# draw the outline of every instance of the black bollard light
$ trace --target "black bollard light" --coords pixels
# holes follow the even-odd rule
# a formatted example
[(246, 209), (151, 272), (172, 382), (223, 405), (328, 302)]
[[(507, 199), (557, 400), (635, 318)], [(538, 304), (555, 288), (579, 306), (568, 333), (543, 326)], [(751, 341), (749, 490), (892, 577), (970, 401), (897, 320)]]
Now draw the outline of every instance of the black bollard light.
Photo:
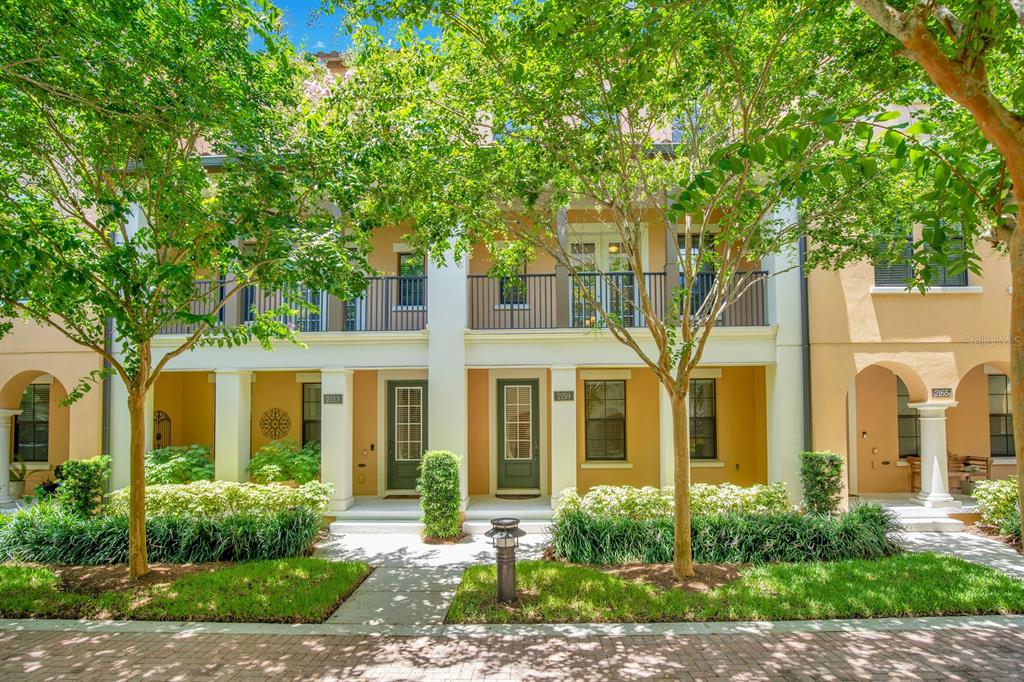
[(515, 518), (500, 518), (491, 520), (492, 528), (484, 534), (491, 539), (497, 551), (497, 575), (498, 601), (502, 603), (512, 603), (516, 601), (516, 549), (518, 545), (518, 539), (527, 533), (519, 527), (520, 520)]

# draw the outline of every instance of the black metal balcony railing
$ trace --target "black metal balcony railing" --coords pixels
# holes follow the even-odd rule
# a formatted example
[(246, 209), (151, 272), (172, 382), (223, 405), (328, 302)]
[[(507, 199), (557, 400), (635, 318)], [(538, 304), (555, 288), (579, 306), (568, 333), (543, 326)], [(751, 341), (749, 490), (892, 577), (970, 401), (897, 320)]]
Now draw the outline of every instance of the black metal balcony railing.
[[(209, 315), (217, 306), (224, 295), (225, 280), (200, 280), (196, 282), (197, 296), (190, 307), (190, 313), (198, 315)], [(163, 334), (192, 334), (199, 324), (180, 321), (163, 326), (159, 332)], [(217, 314), (217, 322), (223, 322), (223, 308)]]
[(556, 279), (554, 273), (544, 274), (527, 274), (504, 278), (496, 278), (485, 275), (470, 275), (468, 285), (469, 327), (473, 329), (551, 329), (557, 327), (556, 306)]
[[(276, 317), (278, 321), (301, 332), (322, 331), (326, 330), (327, 297), (325, 293), (313, 289), (303, 288), (298, 293), (299, 298), (313, 307), (299, 309), (297, 315), (284, 315)], [(287, 303), (289, 307), (293, 307), (281, 291), (265, 291), (255, 286), (246, 286), (241, 293), (242, 322), (249, 323), (253, 321), (257, 314), (265, 314)]]
[(425, 276), (383, 276), (368, 278), (367, 288), (362, 297), (342, 302), (342, 331), (413, 331), (425, 328), (427, 317), (427, 284)]
[[(574, 328), (597, 328), (606, 326), (605, 318), (601, 315), (599, 308), (626, 327), (642, 327), (646, 325), (641, 303), (639, 289), (636, 285), (636, 274), (614, 272), (610, 273), (580, 273), (577, 278), (573, 278), (569, 320), (570, 326)], [(665, 310), (665, 273), (661, 272), (644, 273), (644, 283), (653, 308), (660, 316)]]
[[(552, 274), (529, 274), (508, 278), (494, 278), (483, 275), (470, 275), (469, 280), (469, 327), (473, 329), (550, 329), (559, 327), (559, 298), (556, 292), (556, 276)], [(607, 326), (599, 307), (628, 327), (644, 327), (646, 324), (634, 273), (582, 273), (569, 281), (569, 294), (564, 304), (569, 308), (562, 324), (570, 328), (599, 328)], [(716, 320), (716, 326), (763, 326), (767, 324), (766, 301), (766, 271), (736, 274), (750, 285)], [(666, 313), (665, 273), (653, 272), (644, 274), (645, 287), (654, 309), (659, 316)], [(691, 292), (691, 312), (695, 313), (714, 287), (716, 273), (700, 273)]]

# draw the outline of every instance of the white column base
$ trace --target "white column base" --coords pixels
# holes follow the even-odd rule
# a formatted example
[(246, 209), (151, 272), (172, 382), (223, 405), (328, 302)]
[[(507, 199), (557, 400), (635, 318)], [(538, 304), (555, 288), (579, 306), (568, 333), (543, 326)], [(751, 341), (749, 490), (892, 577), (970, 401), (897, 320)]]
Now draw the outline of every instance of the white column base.
[(0, 461), (2, 465), (0, 469), (0, 506), (7, 506), (16, 502), (10, 494), (10, 481), (9, 477), (11, 457), (9, 449), (11, 438), (13, 418), (21, 413), (21, 409), (0, 409)]
[(934, 492), (929, 494), (921, 493), (911, 498), (910, 502), (914, 504), (930, 508), (950, 508), (957, 509), (962, 508), (962, 503), (948, 494)]

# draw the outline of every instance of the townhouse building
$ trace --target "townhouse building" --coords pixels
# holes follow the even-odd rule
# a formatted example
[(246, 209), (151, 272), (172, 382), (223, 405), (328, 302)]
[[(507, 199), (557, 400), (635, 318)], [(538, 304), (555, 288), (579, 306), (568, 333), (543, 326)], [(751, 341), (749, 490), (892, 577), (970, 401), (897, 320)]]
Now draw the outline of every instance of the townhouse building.
[[(540, 256), (514, 278), (489, 277), (490, 255), (482, 246), (460, 262), (433, 263), (411, 252), (399, 227), (377, 230), (370, 262), (380, 273), (357, 300), (341, 301), (319, 292), (305, 292), (320, 310), (284, 320), (299, 330), (304, 346), (281, 342), (270, 352), (259, 347), (195, 349), (172, 360), (147, 401), (147, 443), (152, 447), (198, 443), (212, 447), (217, 479), (244, 480), (250, 455), (273, 439), (320, 440), (323, 478), (336, 488), (330, 511), (339, 515), (362, 501), (409, 497), (413, 493), (419, 456), (425, 449), (448, 449), (462, 455), (461, 485), (465, 505), (499, 496), (553, 499), (565, 488), (605, 484), (668, 485), (672, 481), (671, 428), (667, 396), (648, 367), (600, 326), (566, 271)], [(982, 275), (946, 275), (925, 294), (907, 292), (894, 268), (861, 263), (835, 273), (816, 271), (804, 279), (796, 250), (749, 265), (760, 274), (755, 285), (718, 319), (690, 392), (693, 480), (744, 485), (781, 480), (798, 496), (798, 452), (809, 446), (845, 454), (850, 494), (904, 493), (932, 506), (948, 504), (962, 474), (946, 464), (950, 455), (973, 455), (988, 460), (993, 478), (1015, 473), (1008, 389), (1009, 271), (1003, 255), (985, 250)], [(17, 453), (29, 469), (28, 490), (63, 460), (108, 452), (113, 458), (112, 487), (128, 484), (128, 421), (124, 387), (116, 377), (68, 408), (59, 402), (81, 377), (100, 366), (98, 358), (43, 327), (21, 323), (0, 345), (0, 436), (8, 454)], [(648, 339), (639, 310), (628, 300), (631, 276), (616, 261), (620, 245), (592, 208), (571, 205), (551, 217), (560, 240), (595, 274), (591, 285), (607, 305), (618, 306), (640, 340)], [(674, 231), (651, 221), (645, 241), (646, 285), (662, 303), (678, 279)], [(224, 324), (244, 324), (251, 311), (276, 307), (279, 295), (250, 288), (223, 310)], [(177, 345), (187, 328), (170, 328), (153, 342), (157, 357)], [(199, 282), (215, 301), (225, 282)]]

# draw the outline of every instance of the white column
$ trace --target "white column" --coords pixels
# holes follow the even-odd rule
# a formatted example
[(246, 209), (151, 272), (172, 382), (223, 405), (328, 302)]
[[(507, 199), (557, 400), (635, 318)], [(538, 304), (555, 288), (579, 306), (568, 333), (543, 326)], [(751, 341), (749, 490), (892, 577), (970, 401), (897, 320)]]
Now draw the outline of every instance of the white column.
[(114, 374), (109, 383), (111, 393), (109, 423), (109, 443), (111, 462), (110, 490), (115, 490), (130, 486), (130, 417), (128, 407), (128, 396), (126, 387), (119, 375)]
[(946, 409), (956, 406), (957, 402), (925, 403), (910, 403), (909, 407), (918, 409), (920, 428), (921, 486), (919, 494), (910, 501), (928, 507), (958, 507), (962, 505), (949, 494), (946, 434)]
[(659, 419), (660, 463), (660, 481), (662, 487), (673, 485), (674, 481), (675, 460), (674, 455), (674, 438), (673, 419), (671, 401), (668, 391), (665, 387), (659, 384)]
[(321, 373), (321, 390), (323, 396), (332, 396), (322, 398), (321, 413), (321, 480), (332, 485), (335, 489), (329, 507), (330, 512), (342, 512), (353, 505), (353, 481), (352, 477), (353, 457), (353, 408), (354, 398), (352, 370), (340, 368), (322, 368)]
[(468, 256), (464, 256), (460, 262), (456, 262), (450, 251), (446, 256), (444, 265), (430, 264), (428, 268), (428, 391), (427, 440), (429, 449), (451, 451), (460, 457), (460, 490), (463, 510), (468, 503), (468, 409), (465, 334), (467, 319)]
[(10, 474), (9, 469), (11, 461), (11, 443), (13, 418), (21, 413), (21, 410), (7, 409), (0, 409), (0, 461), (2, 465), (0, 469), (0, 505), (7, 505), (14, 501), (10, 494)]
[[(765, 367), (765, 384), (767, 471), (769, 482), (785, 482), (792, 499), (799, 500), (802, 494), (799, 473), (799, 453), (805, 448), (805, 404), (803, 366), (803, 337), (801, 309), (801, 274), (798, 249), (794, 243), (783, 252), (764, 258), (764, 266), (772, 275), (767, 281), (766, 304), (769, 324), (777, 324), (775, 365)], [(797, 221), (796, 204), (788, 204), (772, 217), (790, 225)]]
[[(583, 397), (576, 395), (576, 366), (559, 366), (551, 368), (551, 388), (552, 392), (551, 413), (551, 500), (553, 508), (557, 503), (558, 497), (563, 490), (576, 486), (577, 460), (577, 404)], [(574, 400), (553, 400), (554, 394), (560, 392), (572, 392)]]
[(227, 369), (215, 371), (215, 478), (219, 480), (243, 481), (247, 480), (247, 468), (250, 456), (251, 402), (251, 371)]
[(802, 350), (800, 346), (779, 345), (776, 349), (776, 364), (765, 368), (765, 398), (768, 482), (785, 482), (792, 500), (800, 499), (802, 492), (799, 470), (799, 454), (804, 448), (804, 428)]

